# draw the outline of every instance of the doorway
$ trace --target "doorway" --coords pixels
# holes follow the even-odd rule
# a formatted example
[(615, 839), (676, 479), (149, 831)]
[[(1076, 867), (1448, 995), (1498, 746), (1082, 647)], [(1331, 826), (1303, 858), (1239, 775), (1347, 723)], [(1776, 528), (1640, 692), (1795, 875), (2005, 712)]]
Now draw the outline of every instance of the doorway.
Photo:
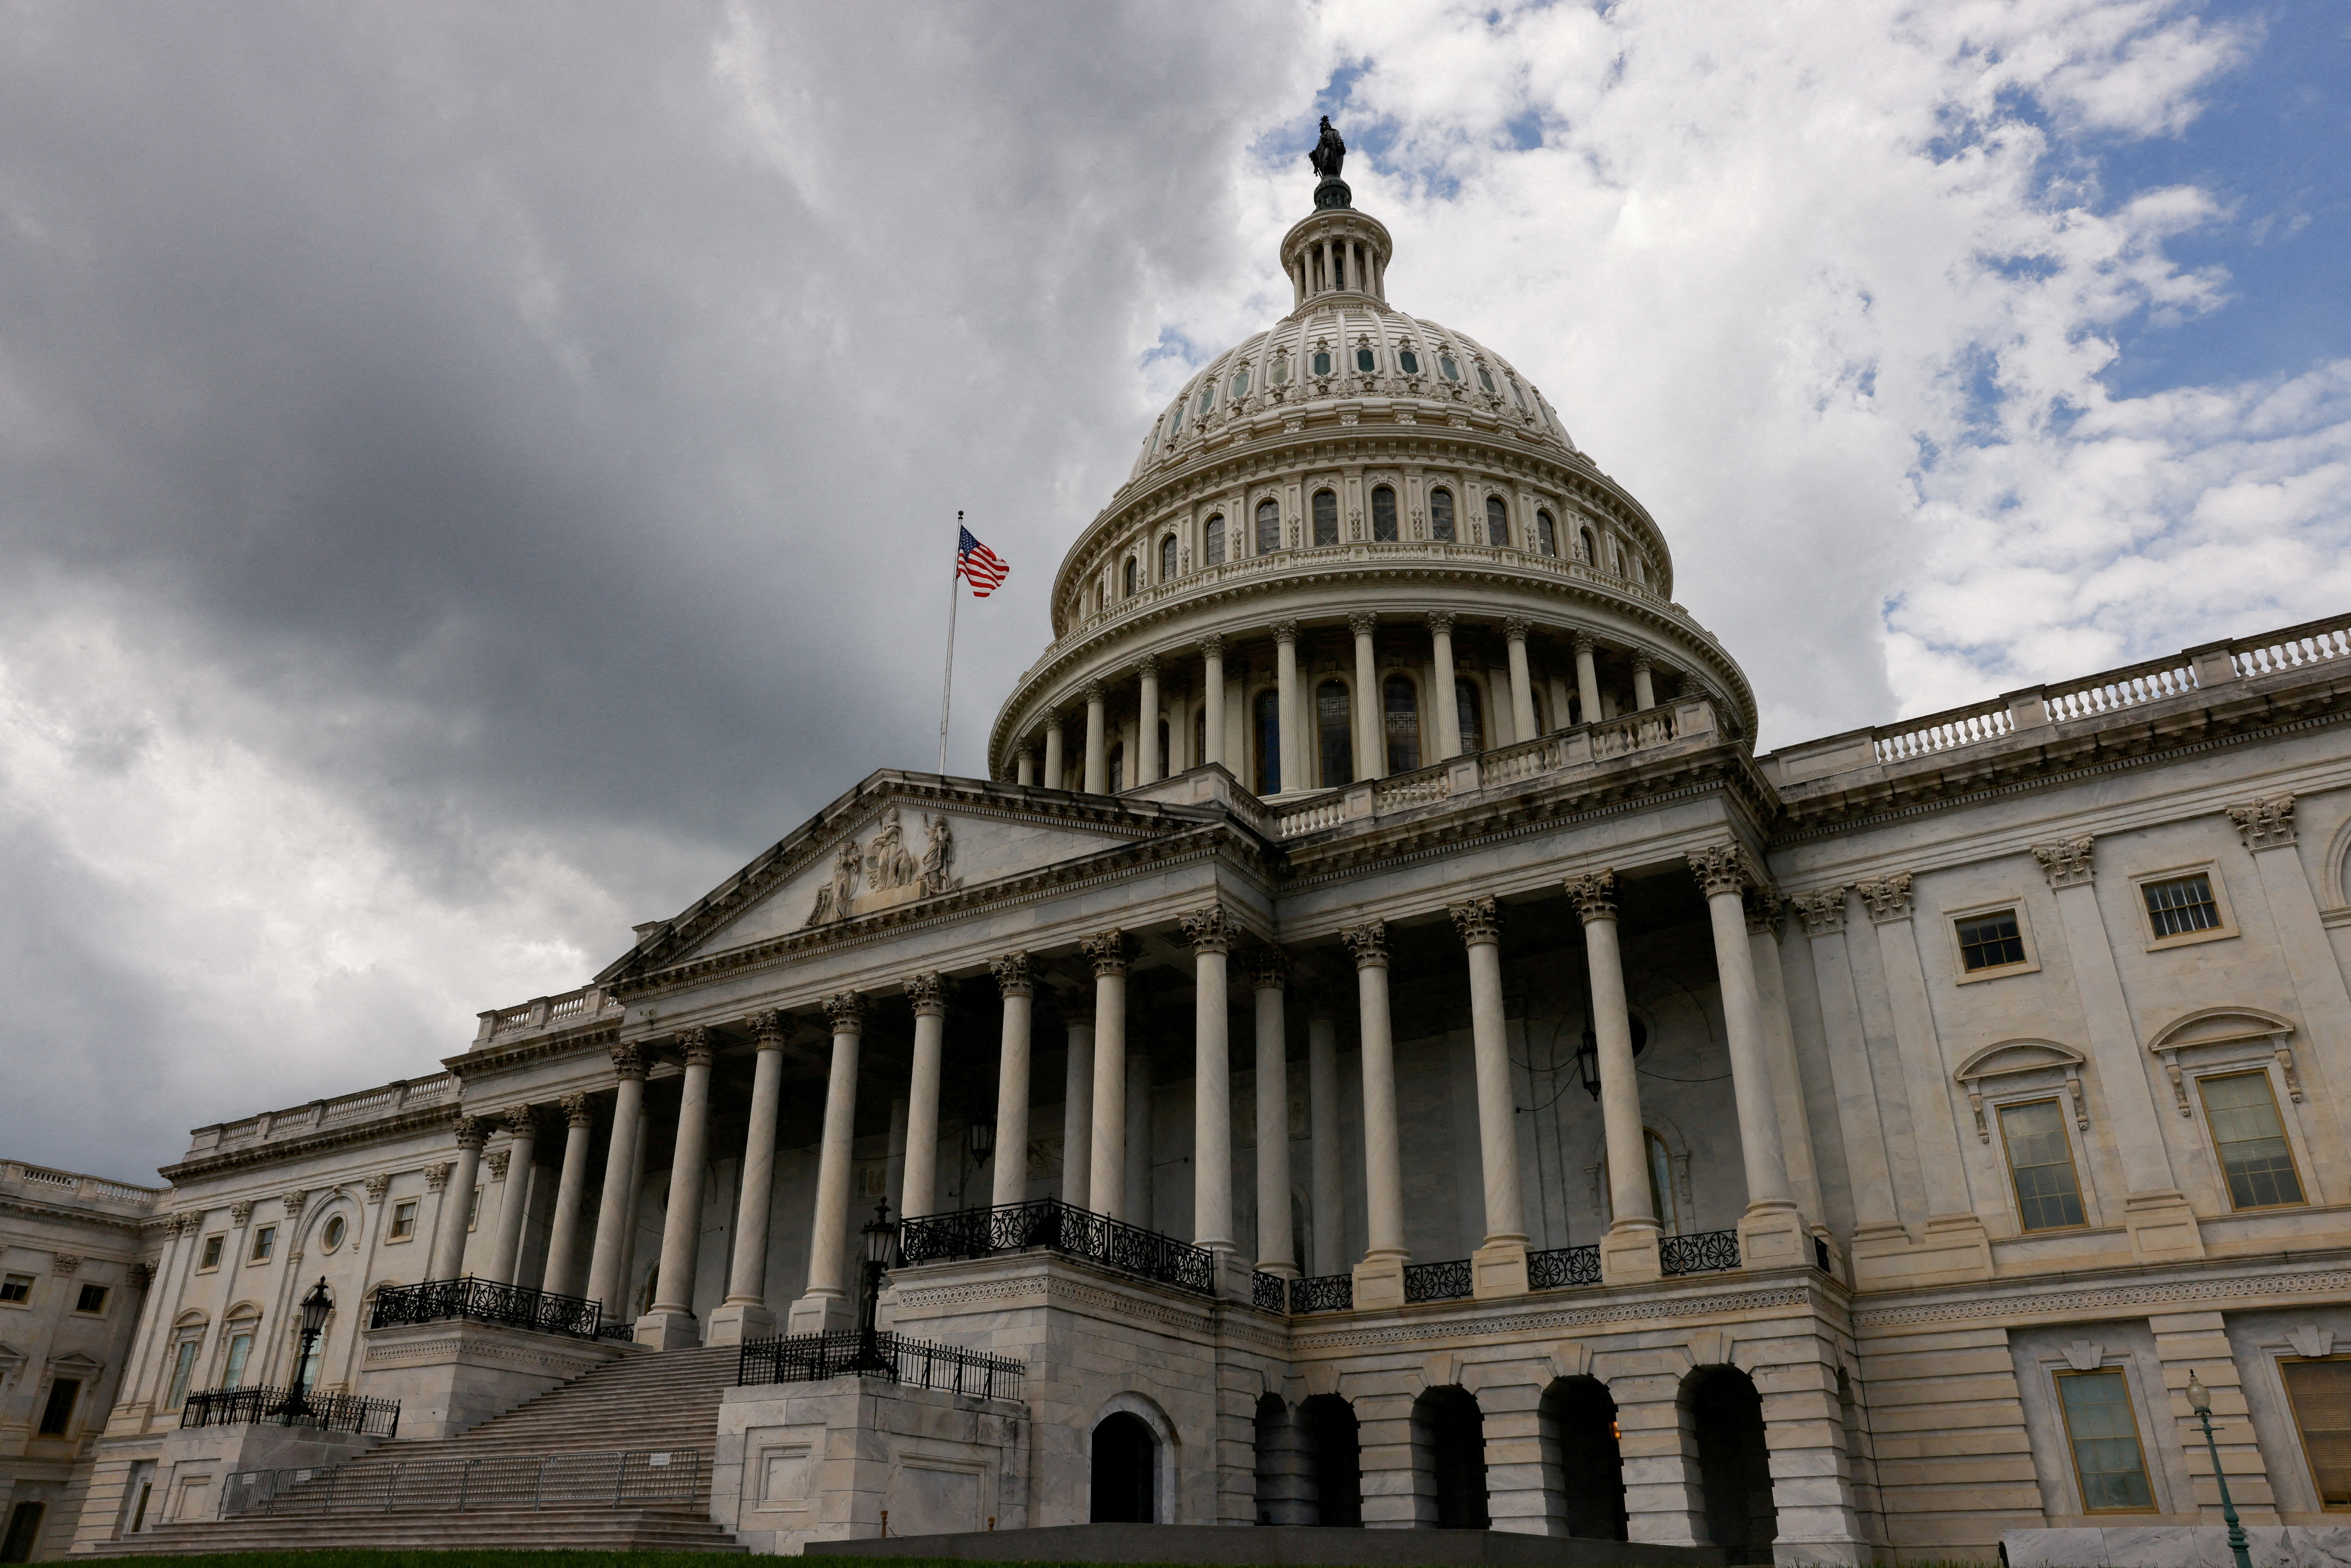
[(1106, 1416), (1093, 1430), (1092, 1447), (1092, 1522), (1155, 1523), (1155, 1511), (1157, 1444), (1147, 1424), (1132, 1413), (1119, 1412)]
[(1725, 1549), (1732, 1563), (1767, 1563), (1772, 1561), (1776, 1522), (1765, 1430), (1758, 1391), (1749, 1375), (1730, 1366), (1698, 1368), (1685, 1385), (1685, 1400), (1698, 1447), (1699, 1475), (1709, 1542)]

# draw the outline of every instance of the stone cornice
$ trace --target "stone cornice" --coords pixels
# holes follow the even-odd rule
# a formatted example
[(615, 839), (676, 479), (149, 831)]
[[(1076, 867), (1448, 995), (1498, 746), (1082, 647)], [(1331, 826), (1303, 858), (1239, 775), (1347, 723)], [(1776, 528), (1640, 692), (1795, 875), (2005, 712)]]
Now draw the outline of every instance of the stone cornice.
[(235, 1171), (258, 1168), (371, 1143), (437, 1131), (455, 1124), (463, 1107), (454, 1102), (404, 1112), (376, 1121), (358, 1123), (330, 1131), (258, 1143), (234, 1150), (212, 1151), (160, 1169), (159, 1174), (175, 1186)]
[(478, 1081), (546, 1059), (568, 1054), (584, 1049), (605, 1050), (619, 1040), (622, 1028), (618, 1019), (607, 1019), (596, 1024), (532, 1035), (510, 1044), (496, 1044), (476, 1048), (443, 1060), (444, 1068), (466, 1081)]
[(0, 1214), (53, 1220), (78, 1227), (95, 1225), (138, 1235), (158, 1220), (154, 1214), (129, 1214), (68, 1206), (12, 1194), (0, 1194)]
[(1856, 1331), (1961, 1321), (2005, 1322), (2042, 1316), (2074, 1319), (2085, 1313), (2144, 1317), (2144, 1308), (2177, 1302), (2240, 1303), (2241, 1310), (2281, 1306), (2292, 1299), (2318, 1295), (2339, 1298), (2351, 1290), (2351, 1255), (2339, 1248), (2304, 1253), (2236, 1257), (2171, 1265), (2112, 1267), (2095, 1272), (2064, 1272), (2037, 1280), (2005, 1280), (1857, 1298), (1853, 1314)]

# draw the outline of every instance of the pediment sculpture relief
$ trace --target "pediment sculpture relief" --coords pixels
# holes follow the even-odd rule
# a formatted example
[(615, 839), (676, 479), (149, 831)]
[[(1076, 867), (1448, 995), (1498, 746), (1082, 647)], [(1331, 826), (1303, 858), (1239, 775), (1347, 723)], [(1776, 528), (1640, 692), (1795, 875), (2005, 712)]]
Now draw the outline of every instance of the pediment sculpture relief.
[(918, 855), (911, 847), (897, 808), (886, 809), (870, 841), (862, 846), (854, 837), (844, 840), (837, 852), (831, 875), (818, 889), (806, 927), (844, 920), (860, 912), (869, 912), (917, 898), (936, 896), (958, 889), (963, 883), (952, 873), (955, 847), (951, 821), (946, 815), (925, 816), (925, 844)]

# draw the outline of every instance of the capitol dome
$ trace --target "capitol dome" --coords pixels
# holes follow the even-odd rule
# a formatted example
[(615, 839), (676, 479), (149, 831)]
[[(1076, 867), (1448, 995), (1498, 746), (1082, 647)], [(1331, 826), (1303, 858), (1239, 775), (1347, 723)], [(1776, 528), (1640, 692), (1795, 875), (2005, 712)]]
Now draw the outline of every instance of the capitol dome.
[(1708, 699), (1713, 722), (1733, 736), (1753, 733), (1754, 697), (1736, 662), (1672, 600), (1673, 562), (1664, 536), (1646, 509), (1575, 445), (1559, 412), (1530, 378), (1477, 338), (1400, 310), (1389, 302), (1390, 234), (1332, 178), (1280, 246), (1293, 308), (1281, 320), (1207, 361), (1151, 424), (1128, 479), (1067, 551), (1051, 591), (1053, 640), (1005, 703), (989, 740), (991, 774), (1025, 784), (1118, 793), (1215, 763), (1260, 797), (1290, 799), (1394, 777), (1644, 713), (1662, 715), (1680, 695)]

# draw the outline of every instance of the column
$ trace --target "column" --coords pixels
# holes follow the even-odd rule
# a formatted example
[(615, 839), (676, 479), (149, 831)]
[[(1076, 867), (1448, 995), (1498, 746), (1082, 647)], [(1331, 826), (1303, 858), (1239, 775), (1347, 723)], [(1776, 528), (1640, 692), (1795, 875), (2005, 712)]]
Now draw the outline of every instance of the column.
[(938, 1149), (938, 1113), (946, 1006), (944, 977), (934, 971), (910, 977), (904, 985), (915, 1019), (909, 1087), (906, 1154), (899, 1211), (902, 1219), (930, 1215), (937, 1210), (935, 1181)]
[(1656, 706), (1650, 657), (1645, 651), (1635, 651), (1631, 659), (1635, 711), (1645, 711)]
[(1362, 612), (1350, 614), (1349, 622), (1353, 637), (1354, 666), (1353, 716), (1356, 756), (1355, 776), (1358, 780), (1369, 780), (1385, 776), (1382, 700), (1377, 677), (1374, 630), (1377, 620), (1374, 612)]
[(1070, 1016), (1067, 1021), (1067, 1060), (1065, 1070), (1062, 1201), (1081, 1210), (1090, 1207), (1093, 1082), (1095, 1040), (1090, 1003), (1072, 1001), (1064, 1006)]
[(1125, 1154), (1126, 1112), (1124, 993), (1129, 947), (1123, 931), (1115, 928), (1081, 941), (1081, 950), (1095, 972), (1094, 1069), (1088, 1193), (1092, 1210), (1113, 1219), (1125, 1218)]
[(1872, 1066), (1861, 1022), (1858, 998), (1846, 950), (1846, 889), (1841, 885), (1790, 897), (1810, 940), (1818, 997), (1855, 1218), (1854, 1251), (1856, 1282), (1863, 1276), (1865, 1251), (1907, 1249), (1907, 1237), (1900, 1227)]
[(479, 1120), (469, 1114), (460, 1114), (454, 1129), (458, 1152), (451, 1184), (456, 1212), (454, 1217), (446, 1213), (451, 1202), (445, 1197), (428, 1278), (434, 1280), (454, 1280), (463, 1276), (467, 1221), (486, 1131)]
[(1744, 905), (1751, 964), (1755, 975), (1779, 1111), (1782, 1144), (1795, 1201), (1817, 1237), (1826, 1234), (1817, 1167), (1784, 977), (1781, 933), (1784, 900), (1766, 883), (1750, 888)]
[(1160, 706), (1159, 667), (1155, 657), (1145, 657), (1136, 667), (1140, 689), (1137, 736), (1137, 761), (1132, 784), (1155, 783), (1161, 779), (1165, 759), (1159, 755), (1158, 725)]
[(590, 1097), (583, 1092), (563, 1096), (559, 1103), (567, 1118), (567, 1130), (547, 1260), (541, 1278), (541, 1288), (551, 1294), (578, 1296), (583, 1286), (579, 1278), (580, 1213), (584, 1206), (586, 1176), (593, 1134), (593, 1123)]
[(1599, 722), (1603, 716), (1595, 660), (1595, 643), (1588, 634), (1578, 632), (1573, 635), (1573, 645), (1577, 674), (1578, 690), (1583, 721), (1587, 724)]
[(1744, 852), (1735, 844), (1719, 844), (1687, 852), (1687, 858), (1707, 900), (1724, 1016), (1748, 1200), (1738, 1228), (1742, 1266), (1751, 1269), (1811, 1266), (1810, 1238), (1794, 1206), (1782, 1143), (1779, 1113), (1766, 1047), (1763, 1021), (1747, 932), (1744, 894), (1750, 879)]
[(716, 1046), (708, 1028), (696, 1026), (682, 1031), (678, 1039), (684, 1067), (653, 1305), (636, 1323), (635, 1341), (659, 1350), (691, 1348), (701, 1342), (692, 1305), (698, 1254), (711, 1066)]
[(1499, 948), (1499, 920), (1496, 901), (1489, 895), (1451, 906), (1447, 911), (1466, 946), (1469, 977), (1471, 1024), (1478, 1097), (1486, 1233), (1472, 1259), (1473, 1292), (1479, 1298), (1526, 1294), (1529, 1289), (1520, 1161), (1515, 1131), (1516, 1108), (1509, 1052)]
[(1403, 1270), (1408, 1256), (1403, 1235), (1400, 1145), (1397, 1123), (1388, 983), (1388, 956), (1385, 922), (1374, 921), (1347, 929), (1342, 936), (1355, 961), (1358, 972), (1366, 1180), (1367, 1251), (1353, 1271), (1353, 1299), (1356, 1308), (1398, 1306), (1403, 1302)]
[(1438, 760), (1448, 759), (1461, 752), (1461, 738), (1452, 638), (1455, 617), (1451, 613), (1433, 612), (1427, 616), (1433, 642), (1436, 689), (1428, 698), (1436, 728), (1436, 753)]
[(734, 1247), (727, 1296), (710, 1319), (708, 1343), (737, 1343), (774, 1334), (778, 1321), (766, 1298), (767, 1264), (786, 1019), (779, 1011), (768, 1009), (745, 1019), (745, 1026), (755, 1038), (756, 1065), (734, 1234)]
[(1257, 1247), (1257, 1270), (1287, 1278), (1298, 1275), (1290, 1203), (1290, 1145), (1288, 1112), (1285, 1000), (1284, 992), (1289, 972), (1288, 956), (1278, 947), (1265, 946), (1256, 953), (1250, 974), (1254, 1008)]
[(1024, 744), (1016, 748), (1015, 758), (1016, 774), (1016, 783), (1023, 788), (1036, 784), (1035, 766), (1036, 758), (1031, 747)]
[(186, 1228), (179, 1216), (141, 1226), (141, 1244), (149, 1229), (161, 1228), (163, 1241), (156, 1262), (149, 1268), (138, 1320), (131, 1344), (131, 1359), (119, 1384), (117, 1409), (152, 1402), (147, 1385), (153, 1357), (164, 1352), (169, 1335), (158, 1326), (173, 1314), (171, 1305), (174, 1265)]
[(864, 1008), (864, 997), (853, 990), (829, 995), (821, 1002), (832, 1030), (832, 1051), (820, 1154), (820, 1163), (806, 1291), (789, 1309), (788, 1333), (819, 1332), (853, 1326), (857, 1308), (849, 1291), (845, 1253), (849, 1217), (857, 1075)]
[(1086, 731), (1083, 783), (1085, 792), (1100, 794), (1107, 790), (1107, 770), (1106, 695), (1100, 682), (1088, 683), (1083, 692), (1086, 706)]
[(1034, 984), (1029, 955), (1017, 951), (996, 959), (991, 967), (1003, 1001), (997, 1113), (996, 1151), (990, 1203), (998, 1207), (1025, 1201), (1027, 1194), (1030, 1077), (1031, 1020)]
[(2154, 1095), (2147, 1077), (2149, 1060), (2136, 1032), (2095, 896), (2093, 837), (2085, 835), (2071, 841), (2029, 846), (2056, 895), (2062, 930), (2083, 1012), (2091, 1059), (2096, 1063), (2113, 1140), (2128, 1186), (2124, 1217), (2136, 1262), (2197, 1259), (2203, 1255), (2200, 1229), (2188, 1201), (2176, 1188)]
[(641, 1045), (632, 1042), (614, 1044), (610, 1050), (617, 1078), (617, 1092), (586, 1293), (602, 1303), (606, 1317), (617, 1321), (623, 1313), (625, 1289), (626, 1244), (634, 1216), (629, 1206), (636, 1160), (635, 1148), (647, 1068)]
[(1572, 694), (1565, 679), (1554, 664), (1548, 667), (1547, 683), (1552, 710), (1552, 729), (1555, 731), (1570, 727)]
[(510, 1139), (507, 1152), (510, 1167), (506, 1194), (502, 1200), (489, 1264), (482, 1277), (498, 1283), (515, 1284), (526, 1217), (528, 1191), (537, 1134), (536, 1119), (528, 1104), (510, 1109), (503, 1119)]
[(1611, 1215), (1609, 1228), (1600, 1242), (1603, 1279), (1607, 1283), (1637, 1282), (1659, 1279), (1658, 1225), (1650, 1199), (1646, 1144), (1623, 981), (1613, 871), (1604, 870), (1570, 880), (1565, 887), (1583, 923), (1600, 1076)]
[(1239, 925), (1219, 904), (1181, 915), (1181, 928), (1195, 955), (1195, 1061), (1194, 1245), (1226, 1253), (1235, 1249), (1232, 1217), (1230, 1081), (1227, 965), (1231, 946), (1240, 933)]
[(1204, 664), (1203, 685), (1205, 755), (1199, 760), (1205, 763), (1225, 764), (1225, 682), (1222, 638), (1211, 636), (1198, 643)]
[(1311, 1191), (1311, 1271), (1320, 1276), (1333, 1275), (1346, 1270), (1344, 1180), (1339, 1111), (1340, 1091), (1335, 1019), (1319, 1009), (1309, 1016), (1308, 1024)]
[(1124, 1061), (1124, 1080), (1126, 1084), (1123, 1218), (1131, 1224), (1148, 1228), (1155, 1225), (1155, 1210), (1153, 1175), (1154, 1066), (1148, 1052), (1130, 1051)]
[(1321, 249), (1322, 267), (1322, 283), (1325, 291), (1335, 290), (1340, 284), (1334, 264), (1333, 242), (1327, 238), (1322, 242)]
[(1530, 622), (1525, 617), (1511, 617), (1505, 622), (1505, 628), (1511, 695), (1514, 738), (1521, 742), (1533, 738), (1539, 733), (1534, 713), (1532, 686), (1526, 643)]
[(1064, 738), (1061, 716), (1057, 711), (1048, 710), (1044, 716), (1044, 731), (1043, 787), (1059, 789), (1066, 789), (1064, 757)]
[(1306, 788), (1307, 772), (1301, 758), (1301, 727), (1298, 711), (1299, 683), (1296, 647), (1298, 627), (1295, 620), (1282, 620), (1273, 626), (1277, 651), (1278, 726), (1279, 731), (1277, 793)]
[(629, 1282), (637, 1278), (634, 1267), (640, 1238), (638, 1218), (642, 1214), (646, 1169), (651, 1158), (652, 1138), (651, 1108), (640, 1105), (631, 1145), (631, 1162), (624, 1211), (629, 1218), (622, 1231), (619, 1277), (623, 1300), (644, 1296), (649, 1305), (653, 1281), (648, 1275), (638, 1287)]

